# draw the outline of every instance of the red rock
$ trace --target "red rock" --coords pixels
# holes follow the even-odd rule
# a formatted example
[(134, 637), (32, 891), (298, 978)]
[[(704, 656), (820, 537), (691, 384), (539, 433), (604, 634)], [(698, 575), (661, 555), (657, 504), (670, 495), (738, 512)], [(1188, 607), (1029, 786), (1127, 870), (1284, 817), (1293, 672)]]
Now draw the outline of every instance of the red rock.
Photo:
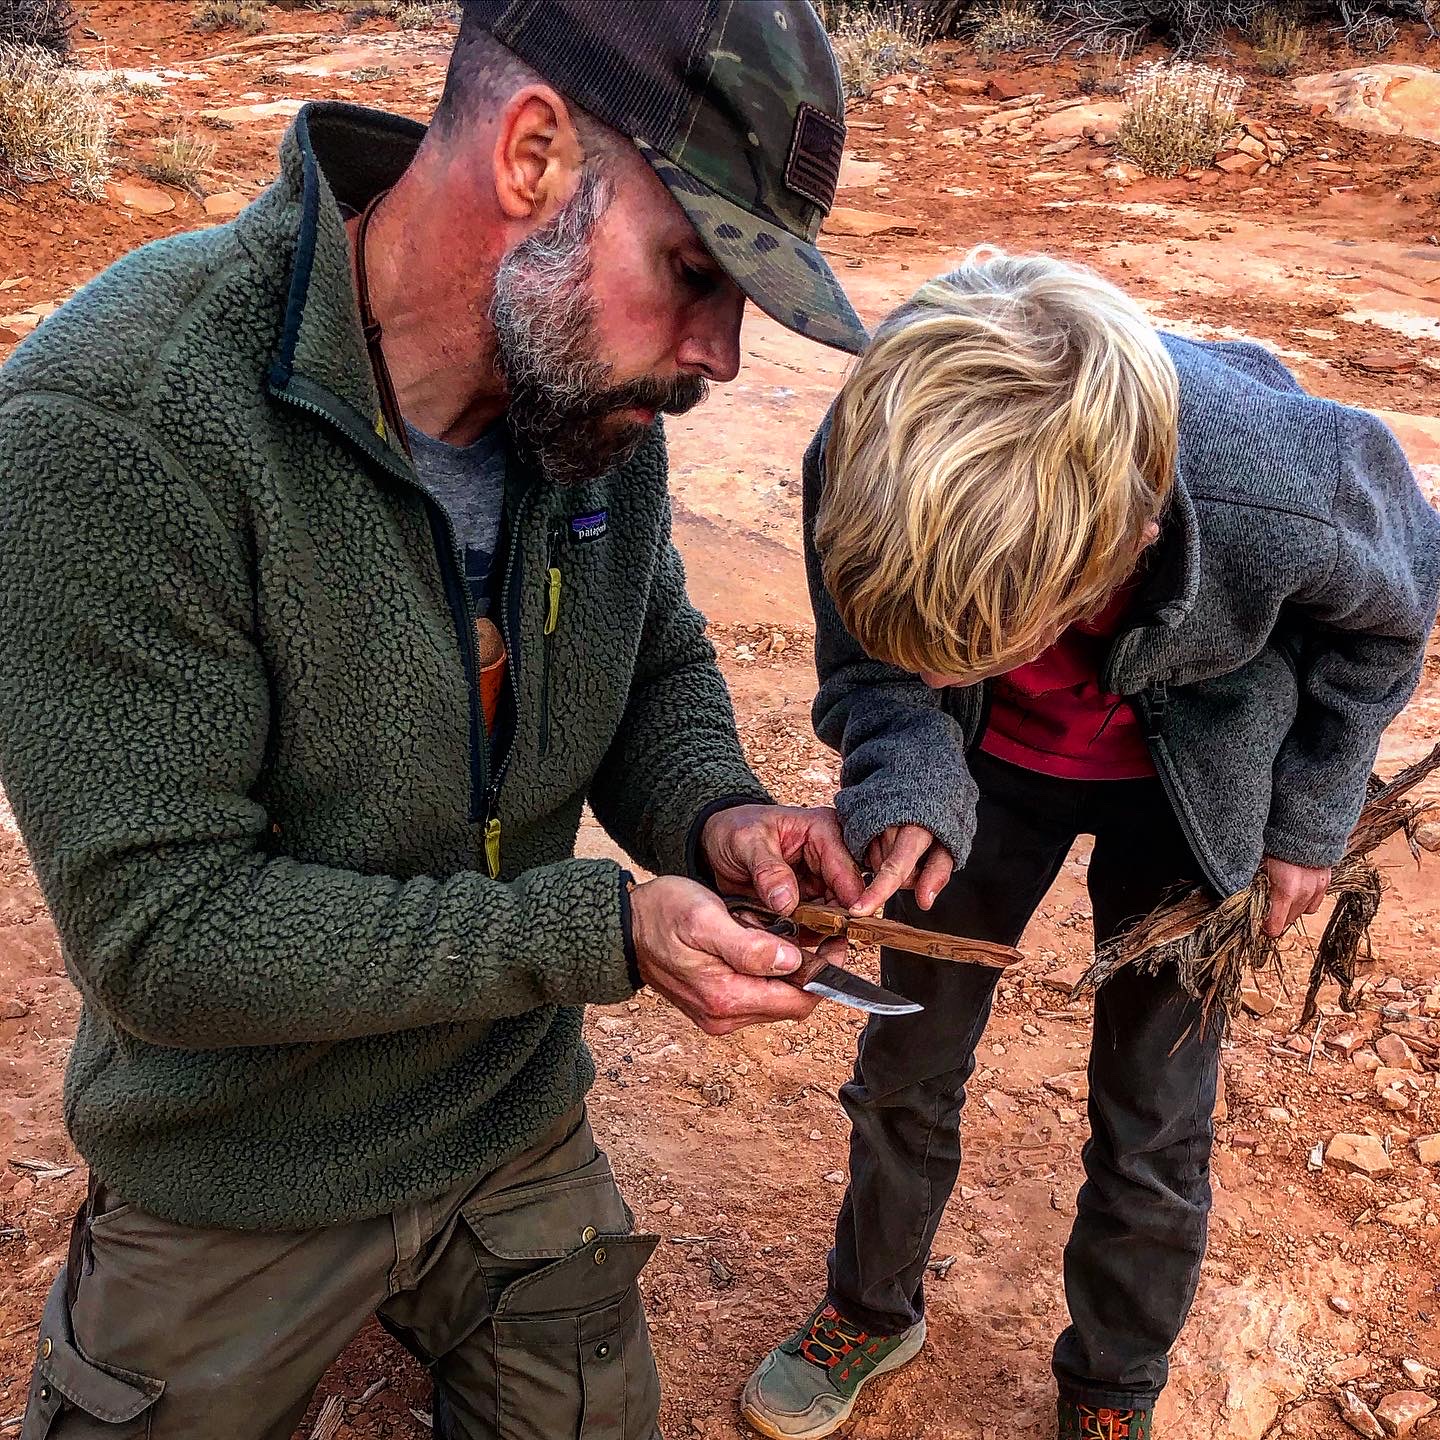
[(986, 87), (986, 92), (993, 98), (1000, 101), (1014, 100), (1030, 92), (1026, 83), (1011, 75), (991, 76)]
[(1358, 357), (1354, 362), (1359, 368), (1372, 373), (1400, 374), (1408, 373), (1416, 368), (1417, 362), (1415, 358), (1397, 351), (1376, 351)]
[(1388, 1434), (1396, 1436), (1406, 1436), (1412, 1433), (1419, 1422), (1435, 1410), (1437, 1401), (1420, 1391), (1399, 1391), (1384, 1396), (1375, 1407), (1375, 1413)]
[(881, 213), (837, 206), (831, 209), (824, 222), (824, 230), (829, 234), (847, 236), (866, 237), (884, 234), (918, 234), (918, 226), (902, 218)]
[(1374, 1178), (1391, 1174), (1392, 1163), (1380, 1140), (1375, 1136), (1343, 1133), (1333, 1136), (1326, 1149), (1325, 1160), (1327, 1164), (1343, 1170), (1366, 1174)]
[(1246, 175), (1256, 174), (1265, 162), (1259, 156), (1237, 153), (1224, 156), (1216, 162), (1218, 169), (1227, 173)]
[(1047, 1078), (1042, 1082), (1044, 1087), (1067, 1098), (1077, 1102), (1086, 1100), (1089, 1094), (1088, 1077), (1085, 1071), (1072, 1071)]
[(106, 185), (106, 193), (111, 200), (146, 215), (158, 215), (173, 211), (175, 207), (174, 197), (162, 189), (133, 182), (119, 181)]
[(204, 202), (204, 208), (207, 215), (213, 218), (230, 218), (240, 213), (249, 202), (248, 197), (240, 191), (225, 191), (208, 195)]
[(9, 344), (18, 343), (22, 337), (15, 331), (7, 327), (0, 327), (0, 344)]

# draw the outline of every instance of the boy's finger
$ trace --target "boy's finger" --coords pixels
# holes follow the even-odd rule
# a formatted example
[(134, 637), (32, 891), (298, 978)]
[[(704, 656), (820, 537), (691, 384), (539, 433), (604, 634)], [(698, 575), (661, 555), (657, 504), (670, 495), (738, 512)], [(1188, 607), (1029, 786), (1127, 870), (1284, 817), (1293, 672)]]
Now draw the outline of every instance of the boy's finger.
[(939, 844), (933, 846), (923, 865), (915, 886), (915, 896), (920, 909), (929, 910), (939, 894), (949, 882), (954, 870), (953, 857)]
[(911, 882), (917, 866), (933, 842), (929, 833), (917, 826), (905, 826), (878, 868), (871, 883), (851, 908), (852, 915), (863, 916), (876, 914), (897, 891)]

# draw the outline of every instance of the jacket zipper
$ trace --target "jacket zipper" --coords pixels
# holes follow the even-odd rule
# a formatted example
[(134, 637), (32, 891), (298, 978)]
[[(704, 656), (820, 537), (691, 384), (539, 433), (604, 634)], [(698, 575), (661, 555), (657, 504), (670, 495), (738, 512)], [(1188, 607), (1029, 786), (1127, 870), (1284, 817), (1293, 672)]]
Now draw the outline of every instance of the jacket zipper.
[[(1208, 858), (1208, 852), (1190, 822), (1165, 744), (1163, 731), (1170, 704), (1167, 681), (1156, 681), (1139, 694), (1125, 697), (1137, 710), (1144, 724), (1147, 748), (1173, 814), (1190, 851), (1205, 878), (1217, 895), (1223, 898), (1230, 893), (1229, 886), (1218, 876)], [(1136, 643), (1143, 627), (1135, 626), (1115, 639), (1102, 669), (1101, 686), (1109, 693), (1120, 693), (1115, 687), (1114, 672), (1122, 653)]]
[(1165, 681), (1157, 681), (1149, 689), (1132, 699), (1132, 703), (1137, 704), (1145, 724), (1147, 746), (1172, 812), (1191, 853), (1205, 878), (1217, 896), (1224, 898), (1230, 894), (1230, 886), (1218, 876), (1208, 857), (1208, 852), (1189, 820), (1163, 737), (1163, 728), (1169, 705), (1168, 689)]
[(546, 617), (543, 629), (542, 676), (540, 722), (540, 752), (542, 757), (548, 755), (551, 729), (550, 707), (552, 656), (560, 615), (563, 579), (558, 562), (560, 549), (564, 536), (564, 525), (557, 521), (550, 528), (547, 550), (546, 601)]
[[(512, 720), (508, 742), (489, 783), (491, 768), (479, 692), (477, 644), (472, 603), (463, 579), (464, 569), (452, 522), (445, 511), (406, 468), (396, 464), (387, 446), (382, 456), (376, 457), (367, 443), (358, 447), (372, 458), (379, 458), (388, 472), (420, 497), (430, 524), (447, 600), (460, 646), (468, 693), (470, 788), (469, 822), (482, 824), (487, 874), (498, 879), (501, 863), (501, 826), (498, 814), (499, 791), (511, 754), (518, 725), (518, 657), (513, 647), (508, 616), (502, 605), (501, 628), (509, 667)], [(351, 429), (323, 406), (277, 385), (270, 392), (289, 404), (328, 423), (353, 442)], [(512, 528), (505, 589), (510, 592), (519, 548), (521, 521), (530, 494), (523, 495)]]
[(514, 751), (519, 725), (520, 658), (515, 638), (518, 634), (522, 589), (521, 540), (524, 519), (534, 487), (522, 493), (510, 526), (510, 539), (500, 609), (500, 628), (509, 670), (509, 683), (506, 690), (510, 698), (507, 733), (503, 736), (497, 717), (494, 762), (491, 767), (491, 781), (483, 809), (483, 837), (488, 874), (498, 879), (501, 868), (503, 830), (499, 810), (500, 791)]

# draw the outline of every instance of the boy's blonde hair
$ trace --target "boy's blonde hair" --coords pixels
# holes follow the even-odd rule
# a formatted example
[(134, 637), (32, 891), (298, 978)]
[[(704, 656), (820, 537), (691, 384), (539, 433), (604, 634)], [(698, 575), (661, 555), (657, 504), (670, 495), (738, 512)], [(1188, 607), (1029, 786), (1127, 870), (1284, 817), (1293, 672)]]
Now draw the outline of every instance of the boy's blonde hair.
[(1012, 256), (990, 248), (973, 251), (959, 268), (929, 283), (884, 321), (840, 393), (832, 419), (815, 538), (826, 584), (847, 627), (868, 653), (909, 670), (977, 677), (1014, 668), (1044, 649), (1058, 631), (1098, 609), (1135, 569), (1148, 523), (1157, 520), (1172, 486), (1178, 430), (1178, 382), (1172, 362), (1142, 310), (1120, 291), (1087, 269), (1045, 256)]

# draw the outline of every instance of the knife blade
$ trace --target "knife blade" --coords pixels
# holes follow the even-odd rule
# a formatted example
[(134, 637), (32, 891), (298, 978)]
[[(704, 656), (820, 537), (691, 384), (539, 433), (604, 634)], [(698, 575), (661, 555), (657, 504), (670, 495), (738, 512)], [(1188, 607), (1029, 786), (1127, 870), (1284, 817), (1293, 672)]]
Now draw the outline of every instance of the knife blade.
[(867, 1013), (886, 1015), (901, 1015), (921, 1012), (924, 1007), (895, 994), (861, 976), (828, 962), (801, 984), (803, 990)]

